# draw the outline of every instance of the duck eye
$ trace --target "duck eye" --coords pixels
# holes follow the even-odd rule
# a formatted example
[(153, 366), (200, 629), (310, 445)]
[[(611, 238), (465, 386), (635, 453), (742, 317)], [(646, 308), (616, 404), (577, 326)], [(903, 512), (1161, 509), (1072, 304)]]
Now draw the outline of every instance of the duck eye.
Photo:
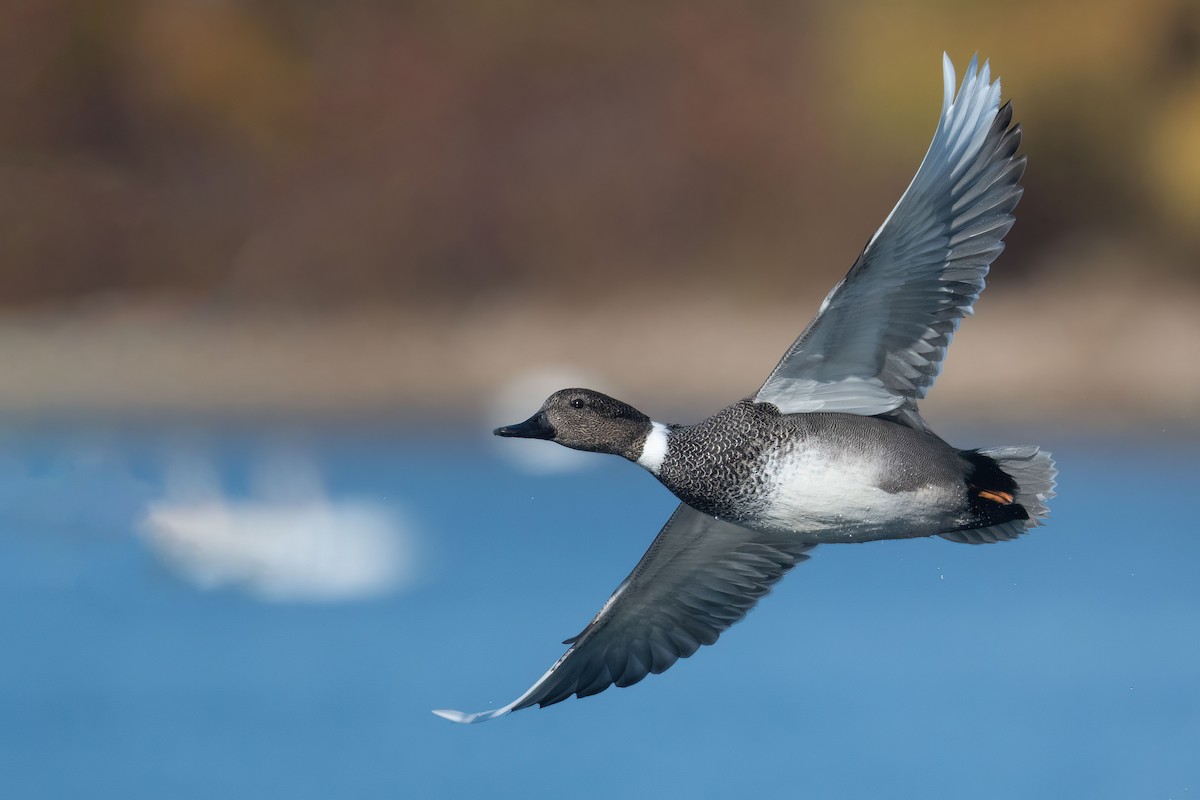
[(575, 398), (570, 401), (570, 406), (575, 409), (582, 409), (585, 404), (583, 400), (579, 398)]

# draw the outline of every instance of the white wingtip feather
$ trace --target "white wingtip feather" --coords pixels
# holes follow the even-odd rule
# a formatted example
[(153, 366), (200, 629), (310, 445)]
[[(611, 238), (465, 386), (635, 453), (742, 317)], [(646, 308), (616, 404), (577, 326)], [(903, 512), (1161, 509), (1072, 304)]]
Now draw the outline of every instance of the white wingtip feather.
[(964, 86), (968, 78), (973, 78), (977, 77), (978, 69), (978, 59), (979, 55), (977, 51), (972, 56), (964, 75)]
[(949, 53), (943, 52), (944, 99), (942, 112), (944, 117), (946, 111), (950, 108), (954, 97), (956, 81), (956, 75), (954, 66), (948, 54)]
[(511, 709), (511, 705), (502, 708), (484, 712), (470, 713), (447, 709), (436, 709), (431, 712), (442, 718), (458, 724), (472, 724), (487, 721), (508, 714)]

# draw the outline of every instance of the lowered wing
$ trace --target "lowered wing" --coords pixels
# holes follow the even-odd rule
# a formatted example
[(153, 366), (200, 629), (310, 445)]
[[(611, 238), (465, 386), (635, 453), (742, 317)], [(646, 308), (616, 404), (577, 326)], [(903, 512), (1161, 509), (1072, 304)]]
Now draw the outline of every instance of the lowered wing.
[(742, 618), (792, 566), (806, 559), (813, 545), (796, 541), (794, 536), (761, 534), (708, 516), (681, 503), (630, 575), (620, 585), (581, 634), (565, 642), (571, 646), (539, 681), (513, 702), (495, 710), (473, 713), (439, 709), (433, 713), (458, 723), (474, 723), (488, 720), (534, 705), (546, 706), (576, 695), (582, 697), (598, 693), (614, 684), (622, 688), (638, 682), (650, 673), (662, 673), (679, 659), (690, 656), (702, 645), (713, 644), (724, 630)]

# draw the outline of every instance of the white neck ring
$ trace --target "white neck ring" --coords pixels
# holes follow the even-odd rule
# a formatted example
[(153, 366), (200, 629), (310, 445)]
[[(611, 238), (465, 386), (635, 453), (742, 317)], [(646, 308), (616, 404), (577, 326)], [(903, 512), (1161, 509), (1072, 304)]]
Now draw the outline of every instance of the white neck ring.
[(646, 437), (641, 454), (635, 462), (657, 476), (668, 453), (669, 431), (667, 426), (658, 422), (652, 422), (652, 426)]

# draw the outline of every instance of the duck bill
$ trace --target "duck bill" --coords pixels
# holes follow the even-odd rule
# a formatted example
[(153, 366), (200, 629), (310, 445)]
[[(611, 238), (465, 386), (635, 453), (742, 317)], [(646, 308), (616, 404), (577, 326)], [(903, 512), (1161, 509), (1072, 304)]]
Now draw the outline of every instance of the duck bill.
[(541, 439), (553, 439), (557, 433), (550, 424), (544, 412), (539, 412), (523, 422), (495, 429), (494, 434), (503, 437)]

